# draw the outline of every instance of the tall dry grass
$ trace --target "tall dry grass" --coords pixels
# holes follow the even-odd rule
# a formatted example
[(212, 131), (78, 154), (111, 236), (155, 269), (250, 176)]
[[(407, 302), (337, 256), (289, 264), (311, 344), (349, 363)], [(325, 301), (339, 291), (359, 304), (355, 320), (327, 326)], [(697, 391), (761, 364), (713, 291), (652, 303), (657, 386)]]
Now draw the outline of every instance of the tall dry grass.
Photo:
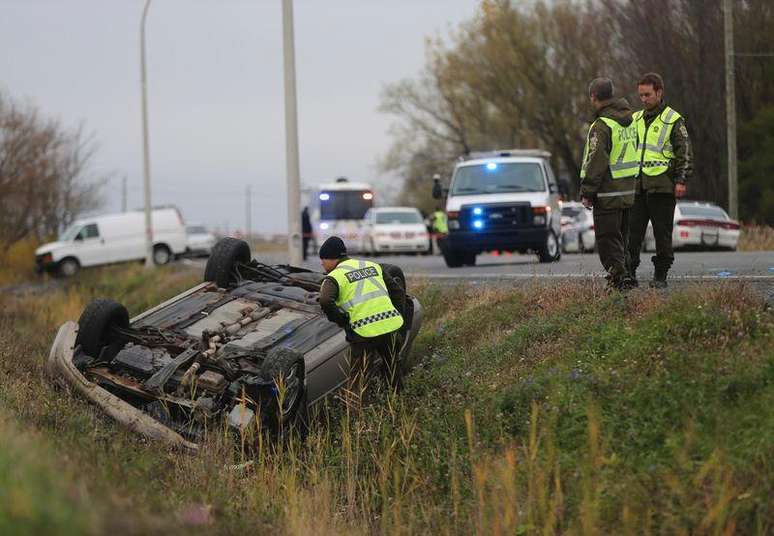
[(738, 251), (774, 251), (774, 228), (769, 226), (757, 225), (742, 225), (738, 246)]
[(39, 242), (33, 239), (27, 239), (15, 243), (6, 250), (0, 249), (0, 286), (13, 284), (22, 281), (32, 279), (36, 275), (34, 270), (35, 256), (35, 249), (40, 245)]

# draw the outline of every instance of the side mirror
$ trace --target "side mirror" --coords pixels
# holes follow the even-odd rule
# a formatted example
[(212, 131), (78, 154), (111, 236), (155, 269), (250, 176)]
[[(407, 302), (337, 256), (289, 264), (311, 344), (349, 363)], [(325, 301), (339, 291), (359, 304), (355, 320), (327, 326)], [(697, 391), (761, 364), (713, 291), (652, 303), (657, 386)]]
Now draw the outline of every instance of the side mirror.
[(74, 240), (77, 241), (83, 241), (83, 235), (79, 234), (75, 236)]
[(558, 193), (558, 189), (556, 184), (554, 183), (549, 183), (549, 192), (552, 194)]

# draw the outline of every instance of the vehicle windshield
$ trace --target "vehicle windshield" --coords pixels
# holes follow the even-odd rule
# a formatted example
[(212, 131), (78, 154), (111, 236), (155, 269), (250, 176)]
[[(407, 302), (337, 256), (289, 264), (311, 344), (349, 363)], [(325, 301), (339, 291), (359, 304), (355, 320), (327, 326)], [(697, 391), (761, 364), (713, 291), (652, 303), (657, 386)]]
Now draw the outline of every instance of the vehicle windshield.
[(75, 239), (79, 232), (83, 228), (83, 224), (74, 224), (69, 226), (65, 231), (61, 233), (58, 239), (59, 241), (64, 242), (71, 241)]
[(420, 214), (416, 212), (400, 211), (395, 212), (377, 212), (375, 222), (377, 224), (409, 224), (422, 223), (422, 219)]
[(726, 213), (720, 207), (706, 206), (680, 205), (679, 209), (682, 215), (686, 217), (703, 218), (710, 218), (726, 220), (728, 217)]
[(203, 226), (188, 226), (186, 230), (188, 234), (206, 234), (207, 232), (206, 228)]
[(325, 191), (320, 193), (320, 220), (362, 220), (367, 210), (373, 206), (373, 196), (372, 192), (365, 190), (357, 190), (353, 191)]
[(546, 190), (544, 177), (539, 163), (500, 163), (491, 162), (484, 164), (458, 167), (453, 180), (451, 195), (471, 195), (487, 193), (525, 192), (541, 192)]

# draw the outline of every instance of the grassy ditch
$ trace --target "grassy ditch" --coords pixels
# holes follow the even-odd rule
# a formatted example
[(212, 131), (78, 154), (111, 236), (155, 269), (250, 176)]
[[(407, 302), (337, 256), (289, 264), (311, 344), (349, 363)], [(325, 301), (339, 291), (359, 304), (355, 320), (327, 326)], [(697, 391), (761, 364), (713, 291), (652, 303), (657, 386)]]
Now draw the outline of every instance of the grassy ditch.
[(427, 313), (404, 391), (396, 397), (381, 395), (368, 405), (338, 404), (320, 416), (307, 440), (274, 444), (259, 440), (255, 456), (246, 456), (231, 434), (216, 426), (200, 456), (179, 456), (125, 432), (69, 391), (51, 388), (41, 369), (58, 323), (76, 317), (91, 296), (109, 296), (125, 303), (133, 314), (194, 283), (197, 278), (167, 269), (148, 274), (135, 267), (105, 270), (45, 295), (1, 298), (0, 326), (0, 531), (69, 533), (258, 532), (301, 534), (439, 533), (443, 534), (768, 533), (774, 528), (774, 339), (774, 315), (742, 285), (697, 286), (668, 294), (637, 290), (625, 297), (605, 294), (597, 283), (575, 282), (510, 290), (414, 285)]

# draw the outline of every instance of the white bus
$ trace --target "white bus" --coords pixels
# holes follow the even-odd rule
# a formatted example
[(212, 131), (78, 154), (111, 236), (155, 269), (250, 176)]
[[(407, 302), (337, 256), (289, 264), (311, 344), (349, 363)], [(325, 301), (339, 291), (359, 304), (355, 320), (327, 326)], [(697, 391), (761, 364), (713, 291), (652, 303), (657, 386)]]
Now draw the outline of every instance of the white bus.
[(357, 252), (360, 246), (363, 221), (363, 217), (368, 209), (374, 206), (374, 194), (370, 183), (352, 182), (341, 176), (335, 182), (321, 184), (311, 192), (309, 203), (310, 219), (318, 246), (330, 236), (338, 236), (344, 240), (349, 252)]

